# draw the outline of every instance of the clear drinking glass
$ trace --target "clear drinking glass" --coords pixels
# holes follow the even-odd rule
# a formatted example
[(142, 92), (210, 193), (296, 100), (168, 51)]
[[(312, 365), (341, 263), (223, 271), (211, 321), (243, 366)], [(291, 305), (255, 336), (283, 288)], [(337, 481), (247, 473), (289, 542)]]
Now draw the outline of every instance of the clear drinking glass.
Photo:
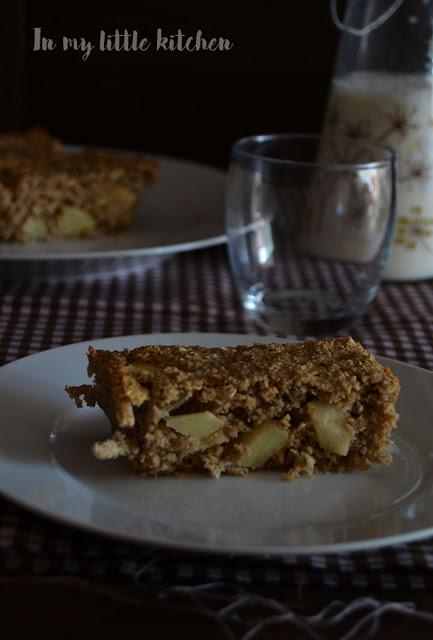
[(377, 292), (390, 249), (395, 215), (395, 159), (392, 150), (373, 142), (340, 137), (274, 134), (241, 139), (233, 147), (228, 179), (226, 202), (226, 225), (231, 266), (244, 307), (252, 312), (257, 321), (268, 330), (286, 335), (311, 336), (328, 335), (342, 331), (357, 321)]

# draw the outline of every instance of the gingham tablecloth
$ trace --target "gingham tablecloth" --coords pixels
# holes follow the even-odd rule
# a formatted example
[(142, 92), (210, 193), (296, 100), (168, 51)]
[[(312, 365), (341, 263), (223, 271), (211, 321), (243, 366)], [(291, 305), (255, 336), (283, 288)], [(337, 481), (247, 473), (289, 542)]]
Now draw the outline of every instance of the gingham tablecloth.
[[(4, 499), (0, 499), (0, 573), (4, 575), (71, 575), (86, 578), (122, 578), (142, 583), (187, 585), (201, 582), (224, 581), (252, 588), (256, 585), (316, 585), (394, 590), (399, 588), (419, 590), (433, 588), (433, 540), (355, 554), (316, 555), (305, 557), (288, 556), (282, 559), (213, 556), (169, 551), (124, 543), (56, 524), (20, 508)], [(146, 272), (59, 282), (7, 283), (0, 285), (0, 360), (2, 364), (38, 351), (73, 342), (86, 341), (109, 336), (157, 332), (199, 331), (206, 332), (257, 333), (257, 328), (245, 315), (236, 296), (224, 247), (181, 254)], [(384, 284), (362, 321), (351, 333), (372, 352), (433, 369), (433, 281), (413, 284)]]

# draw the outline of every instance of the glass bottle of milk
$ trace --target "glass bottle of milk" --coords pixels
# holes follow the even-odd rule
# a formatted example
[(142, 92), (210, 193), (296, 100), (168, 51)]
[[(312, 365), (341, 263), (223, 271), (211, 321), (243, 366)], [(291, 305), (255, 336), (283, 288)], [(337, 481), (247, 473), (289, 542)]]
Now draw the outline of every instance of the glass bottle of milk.
[(341, 40), (325, 118), (325, 130), (329, 133), (338, 133), (357, 138), (373, 138), (396, 150), (398, 161), (397, 212), (396, 232), (390, 259), (385, 274), (385, 280), (415, 280), (433, 278), (433, 0), (349, 0), (344, 22), (339, 20), (336, 0), (331, 0), (331, 8), (334, 20), (343, 32)]

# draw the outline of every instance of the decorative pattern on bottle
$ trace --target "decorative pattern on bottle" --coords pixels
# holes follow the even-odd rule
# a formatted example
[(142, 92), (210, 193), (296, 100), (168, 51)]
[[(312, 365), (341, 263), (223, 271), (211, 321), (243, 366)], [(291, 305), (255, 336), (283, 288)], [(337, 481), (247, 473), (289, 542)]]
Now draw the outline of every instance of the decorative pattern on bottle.
[(433, 145), (432, 82), (420, 76), (406, 76), (381, 73), (364, 72), (352, 74), (343, 80), (335, 80), (332, 86), (325, 128), (332, 134), (338, 133), (356, 139), (369, 138), (388, 145), (398, 153), (398, 187), (399, 201), (396, 232), (394, 243), (401, 249), (413, 252), (417, 250), (426, 251), (433, 257), (433, 216), (428, 214), (433, 213)]

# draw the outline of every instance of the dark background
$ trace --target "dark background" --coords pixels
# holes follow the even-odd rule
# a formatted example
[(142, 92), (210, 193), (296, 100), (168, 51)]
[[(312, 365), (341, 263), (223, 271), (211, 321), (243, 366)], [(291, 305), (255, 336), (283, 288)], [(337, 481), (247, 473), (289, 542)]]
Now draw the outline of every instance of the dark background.
[[(53, 0), (0, 0), (0, 52), (5, 83), (0, 108), (1, 129), (21, 129), (38, 124), (67, 143), (80, 143), (135, 149), (188, 158), (222, 166), (226, 164), (231, 143), (243, 135), (276, 131), (311, 132), (319, 130), (339, 35), (331, 20), (328, 0), (264, 0), (257, 2), (246, 0)], [(158, 26), (168, 33), (181, 29), (191, 35), (201, 28), (205, 37), (218, 35), (230, 38), (235, 43), (232, 51), (221, 53), (200, 52), (188, 53), (157, 52), (103, 53), (94, 49), (85, 63), (80, 53), (68, 51), (33, 52), (33, 27), (42, 27), (43, 34), (61, 42), (61, 36), (86, 37), (96, 43), (100, 28), (112, 33), (115, 29), (136, 29), (140, 35), (154, 37)]]

